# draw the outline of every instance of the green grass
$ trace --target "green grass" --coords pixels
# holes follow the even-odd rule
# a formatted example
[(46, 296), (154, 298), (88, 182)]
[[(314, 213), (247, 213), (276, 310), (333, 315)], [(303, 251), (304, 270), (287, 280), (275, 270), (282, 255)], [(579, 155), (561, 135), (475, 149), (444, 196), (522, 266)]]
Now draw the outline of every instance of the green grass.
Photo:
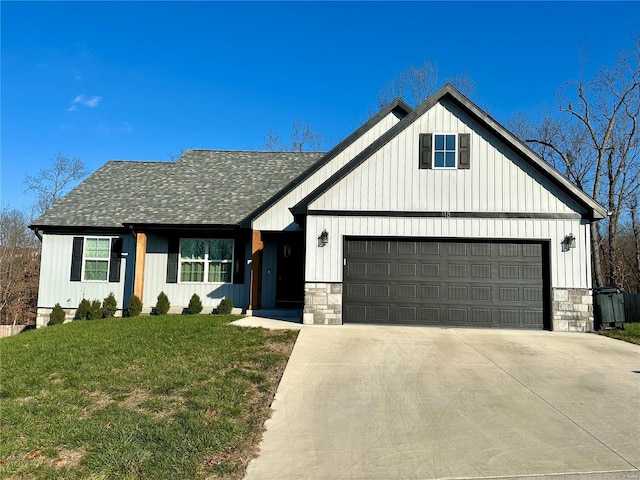
[(254, 456), (274, 393), (296, 337), (296, 332), (243, 328), (227, 324), (238, 316), (169, 315), (160, 317), (121, 318), (97, 321), (81, 321), (24, 333), (0, 341), (0, 477), (18, 479), (155, 479), (242, 478), (248, 461)]
[(618, 339), (626, 341), (630, 343), (640, 344), (640, 323), (625, 323), (625, 330), (603, 330), (598, 333), (609, 337)]

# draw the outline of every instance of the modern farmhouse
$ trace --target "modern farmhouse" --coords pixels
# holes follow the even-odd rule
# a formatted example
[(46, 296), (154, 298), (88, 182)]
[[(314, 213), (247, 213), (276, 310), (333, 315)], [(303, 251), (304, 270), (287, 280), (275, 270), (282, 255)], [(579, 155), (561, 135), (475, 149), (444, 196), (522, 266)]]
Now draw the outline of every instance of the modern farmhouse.
[(107, 162), (30, 226), (42, 239), (42, 260), (38, 304), (38, 323), (43, 326), (56, 302), (73, 312), (82, 298), (101, 299), (113, 292), (122, 311), (132, 293), (139, 296), (148, 313), (162, 290), (180, 312), (195, 292), (210, 312), (225, 296), (244, 309), (299, 308), (304, 324), (344, 324), (349, 323), (460, 326), (588, 331), (593, 328), (589, 224), (606, 216), (606, 210), (450, 85), (446, 85), (414, 110), (400, 100), (394, 101), (327, 153), (187, 150), (177, 162)]

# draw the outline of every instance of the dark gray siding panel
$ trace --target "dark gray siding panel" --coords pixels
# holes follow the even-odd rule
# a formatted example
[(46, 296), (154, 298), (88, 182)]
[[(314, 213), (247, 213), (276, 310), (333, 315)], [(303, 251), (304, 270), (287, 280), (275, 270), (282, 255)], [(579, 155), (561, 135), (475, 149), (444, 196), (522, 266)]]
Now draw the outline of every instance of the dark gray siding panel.
[(346, 239), (345, 244), (345, 261), (343, 298), (345, 323), (370, 323), (521, 328), (542, 329), (545, 325), (545, 292), (549, 283), (545, 275), (545, 246), (541, 243), (519, 242), (484, 242), (452, 240), (415, 240)]

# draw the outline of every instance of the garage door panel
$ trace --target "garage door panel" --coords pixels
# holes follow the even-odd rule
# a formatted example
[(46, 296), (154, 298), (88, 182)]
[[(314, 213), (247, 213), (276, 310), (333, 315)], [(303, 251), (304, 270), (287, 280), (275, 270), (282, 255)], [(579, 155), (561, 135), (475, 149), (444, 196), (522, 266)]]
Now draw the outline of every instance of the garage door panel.
[(383, 323), (532, 328), (542, 328), (544, 319), (544, 270), (542, 264), (542, 244), (478, 242), (347, 240), (345, 248), (344, 322)]
[(391, 296), (390, 289), (391, 291), (391, 286), (388, 284), (371, 284), (369, 288), (370, 288), (371, 296), (373, 298), (390, 298)]
[(371, 305), (369, 308), (369, 312), (371, 319), (375, 322), (381, 322), (386, 323), (390, 322), (391, 318), (390, 313), (390, 305)]

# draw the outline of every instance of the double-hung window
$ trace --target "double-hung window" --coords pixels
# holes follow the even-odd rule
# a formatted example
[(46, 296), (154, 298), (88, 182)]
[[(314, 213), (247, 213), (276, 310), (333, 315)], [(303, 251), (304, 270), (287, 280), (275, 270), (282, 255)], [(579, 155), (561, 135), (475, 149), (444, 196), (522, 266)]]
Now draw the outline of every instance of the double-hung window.
[(86, 237), (73, 237), (71, 261), (70, 281), (75, 282), (83, 281), (120, 282), (120, 276), (121, 264), (123, 256), (123, 239), (118, 237), (96, 237), (88, 236)]
[(180, 239), (180, 273), (179, 277), (181, 282), (220, 283), (230, 283), (232, 279), (234, 241), (231, 239)]
[(84, 244), (84, 280), (107, 281), (109, 276), (109, 266), (111, 247), (111, 239), (102, 237), (86, 237)]

